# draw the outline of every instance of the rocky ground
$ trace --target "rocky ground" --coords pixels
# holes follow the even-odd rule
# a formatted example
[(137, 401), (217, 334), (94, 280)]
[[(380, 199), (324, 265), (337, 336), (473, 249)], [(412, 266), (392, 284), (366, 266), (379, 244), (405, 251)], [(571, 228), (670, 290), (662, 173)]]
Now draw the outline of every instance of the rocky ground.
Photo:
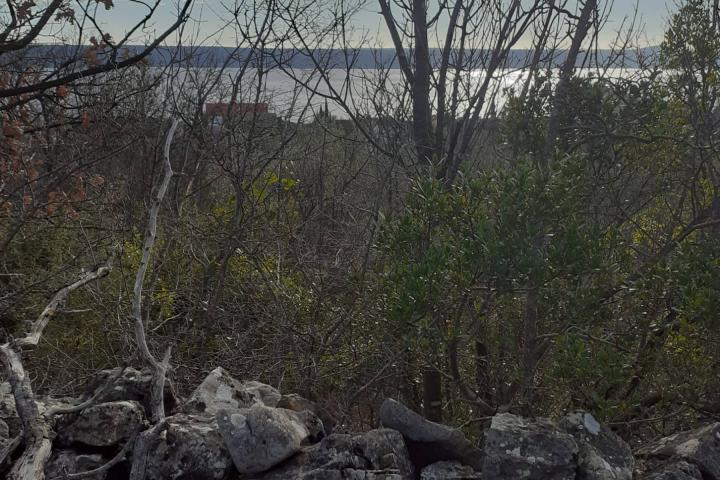
[[(671, 436), (632, 452), (627, 444), (587, 412), (575, 412), (557, 421), (540, 418), (529, 419), (506, 413), (494, 416), (480, 445), (469, 441), (459, 430), (428, 421), (394, 400), (385, 400), (380, 411), (383, 428), (356, 434), (331, 433), (332, 422), (311, 402), (296, 395), (283, 395), (272, 387), (258, 382), (239, 382), (219, 367), (211, 372), (186, 402), (179, 402), (169, 385), (165, 394), (167, 410), (174, 413), (148, 433), (147, 408), (151, 375), (131, 369), (124, 370), (110, 389), (90, 390), (83, 399), (45, 398), (36, 400), (41, 412), (86, 403), (88, 407), (62, 417), (55, 427), (52, 455), (45, 471), (47, 479), (123, 480), (131, 477), (130, 466), (142, 461), (147, 480), (164, 479), (204, 480), (218, 479), (297, 480), (441, 480), (500, 479), (619, 480), (636, 478), (658, 480), (720, 480), (720, 423)], [(0, 459), (23, 430), (8, 383), (0, 385)]]

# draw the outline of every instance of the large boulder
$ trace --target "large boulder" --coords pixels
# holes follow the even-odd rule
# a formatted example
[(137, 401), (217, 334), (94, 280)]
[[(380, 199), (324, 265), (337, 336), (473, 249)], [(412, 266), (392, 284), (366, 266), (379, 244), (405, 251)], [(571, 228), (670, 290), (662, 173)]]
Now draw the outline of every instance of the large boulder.
[(181, 414), (177, 414), (168, 418), (165, 432), (149, 444), (147, 451), (147, 459), (146, 480), (192, 479), (197, 480), (220, 480), (228, 478), (233, 471), (233, 461), (218, 430), (217, 424), (214, 418), (192, 416)]
[(219, 410), (216, 416), (220, 432), (240, 474), (256, 474), (270, 469), (300, 451), (303, 446), (317, 442), (325, 435), (321, 421), (310, 411), (295, 412), (295, 411), (255, 404), (250, 409), (236, 410)]
[(203, 381), (196, 389), (182, 408), (184, 413), (211, 416), (216, 415), (219, 410), (236, 410), (250, 407), (257, 404), (272, 407), (276, 407), (281, 398), (281, 394), (273, 387), (256, 381), (240, 382), (234, 378), (223, 368), (219, 367), (209, 373)]
[(648, 471), (655, 471), (655, 465), (670, 462), (683, 461), (697, 466), (704, 480), (720, 480), (720, 423), (714, 423), (694, 430), (678, 433), (661, 439), (637, 450), (636, 455), (643, 460)]
[(577, 412), (567, 415), (558, 423), (561, 428), (573, 436), (579, 447), (578, 458), (578, 478), (582, 480), (632, 480), (635, 462), (631, 449), (627, 443), (606, 427), (600, 424), (589, 412)]
[(460, 463), (456, 461), (441, 461), (430, 465), (424, 468), (421, 473), (420, 480), (480, 480), (481, 476), (479, 472), (477, 472), (471, 467)]
[(357, 435), (343, 434), (333, 434), (323, 439), (320, 443), (305, 447), (301, 452), (274, 469), (251, 477), (256, 480), (411, 480), (415, 478), (413, 469), (400, 432), (388, 429), (380, 429)]
[(58, 440), (65, 445), (76, 443), (97, 447), (113, 446), (125, 441), (142, 428), (145, 424), (143, 407), (139, 403), (132, 401), (117, 401), (97, 404), (85, 409), (68, 423), (58, 427)]
[(410, 457), (418, 468), (443, 460), (456, 460), (477, 469), (482, 468), (482, 451), (472, 444), (461, 431), (441, 424), (430, 421), (393, 399), (386, 399), (383, 403), (380, 410), (380, 420), (384, 426), (399, 431), (405, 438)]
[[(61, 479), (65, 479), (67, 474), (72, 474), (91, 471), (100, 467), (106, 463), (101, 454), (79, 454), (71, 450), (54, 450), (45, 470), (45, 475), (48, 480)], [(107, 471), (102, 472), (82, 477), (87, 480), (104, 480), (107, 476)]]
[(528, 419), (507, 413), (494, 416), (490, 427), (485, 434), (484, 457), (482, 476), (484, 480), (517, 479), (540, 480), (550, 479), (557, 480), (575, 480), (578, 449), (577, 443), (571, 435), (559, 429), (554, 423), (542, 418)]
[[(81, 399), (86, 399), (98, 394), (97, 402), (109, 402), (127, 400), (137, 401), (142, 405), (149, 416), (151, 409), (152, 373), (148, 370), (139, 370), (129, 367), (124, 369), (121, 375), (116, 379), (111, 387), (101, 392), (108, 380), (117, 374), (117, 370), (113, 369), (100, 371)], [(171, 379), (166, 379), (163, 398), (166, 412), (172, 412), (178, 402)]]

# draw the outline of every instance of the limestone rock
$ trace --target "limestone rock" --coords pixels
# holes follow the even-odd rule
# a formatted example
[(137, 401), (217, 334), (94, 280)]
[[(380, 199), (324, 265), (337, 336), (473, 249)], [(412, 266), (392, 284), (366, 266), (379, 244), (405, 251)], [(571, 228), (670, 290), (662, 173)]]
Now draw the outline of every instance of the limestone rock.
[(638, 457), (643, 458), (649, 464), (660, 463), (670, 459), (674, 461), (681, 460), (696, 465), (706, 480), (720, 480), (720, 423), (714, 423), (691, 431), (681, 432), (659, 440), (643, 447), (636, 452)]
[(128, 439), (144, 425), (144, 414), (142, 406), (138, 402), (128, 401), (118, 401), (97, 404), (87, 408), (60, 428), (58, 437), (60, 442), (65, 445), (76, 443), (98, 447), (111, 446), (116, 445)]
[(0, 419), (0, 451), (10, 444), (13, 437), (11, 436), (9, 427), (6, 422)]
[(568, 415), (561, 420), (559, 424), (562, 429), (573, 436), (579, 447), (578, 460), (578, 473), (581, 478), (587, 480), (632, 480), (635, 462), (631, 449), (624, 441), (608, 428), (600, 424), (589, 412), (577, 412)]
[(380, 419), (384, 426), (399, 431), (405, 439), (411, 458), (416, 465), (422, 466), (444, 460), (457, 460), (478, 470), (482, 465), (482, 451), (474, 446), (470, 442), (461, 431), (441, 424), (430, 421), (396, 401), (391, 399), (386, 399), (383, 403), (380, 410)]
[(224, 409), (236, 410), (250, 407), (257, 404), (274, 407), (280, 402), (281, 394), (271, 386), (254, 381), (242, 383), (235, 379), (223, 368), (219, 367), (209, 373), (203, 381), (196, 389), (183, 407), (183, 412), (193, 414), (216, 415), (219, 410)]
[[(152, 380), (152, 375), (150, 371), (146, 370), (140, 371), (133, 368), (126, 368), (120, 377), (116, 379), (112, 387), (98, 397), (97, 402), (107, 402), (127, 400), (137, 401), (143, 406), (148, 417), (151, 409), (150, 401)], [(90, 398), (100, 389), (104, 386), (108, 378), (110, 378), (117, 372), (114, 370), (103, 370), (98, 374), (86, 393), (82, 398)], [(166, 379), (164, 390), (164, 404), (166, 412), (171, 412), (175, 407), (177, 403), (177, 399), (172, 382), (168, 379)]]
[(702, 480), (703, 478), (697, 466), (681, 461), (680, 462), (664, 465), (653, 472), (641, 477), (644, 480)]
[(9, 431), (8, 436), (13, 437), (17, 435), (21, 432), (22, 427), (16, 411), (15, 402), (9, 382), (0, 383), (0, 418), (8, 427)]
[[(91, 471), (103, 465), (106, 462), (100, 454), (79, 454), (71, 450), (58, 450), (54, 451), (45, 469), (46, 478), (49, 480), (58, 479), (64, 479), (66, 474), (70, 474)], [(84, 477), (84, 479), (91, 480), (104, 480), (107, 476), (107, 471)]]
[(332, 432), (336, 424), (336, 419), (316, 403), (297, 394), (283, 394), (276, 406), (279, 408), (283, 408), (295, 411), (309, 410), (320, 418), (327, 434)]
[(251, 477), (256, 480), (410, 480), (415, 478), (412, 466), (400, 432), (389, 429), (380, 429), (357, 435), (343, 434), (334, 434), (325, 438), (318, 444), (306, 447), (298, 454), (271, 471)]
[(255, 404), (251, 408), (242, 410), (220, 410), (216, 416), (220, 432), (240, 474), (254, 474), (268, 470), (300, 451), (303, 446), (320, 440), (324, 435), (322, 424), (318, 418), (309, 411), (297, 412)]
[(480, 480), (481, 478), (480, 473), (475, 471), (472, 467), (462, 464), (456, 461), (442, 461), (429, 465), (423, 469), (420, 476), (420, 480)]
[[(21, 422), (18, 416), (13, 395), (11, 386), (8, 382), (0, 383), (0, 418), (8, 427), (9, 436), (12, 438), (20, 434), (22, 430)], [(66, 406), (71, 406), (80, 402), (76, 399), (70, 398), (57, 398), (42, 396), (38, 396), (35, 400), (40, 414), (43, 414), (49, 407)]]
[(190, 479), (197, 480), (220, 480), (228, 478), (233, 470), (233, 461), (218, 430), (218, 426), (214, 418), (177, 414), (167, 419), (168, 425), (166, 430), (157, 441), (152, 443), (148, 449), (147, 460), (146, 480)]
[(2, 442), (6, 441), (10, 439), (10, 431), (8, 426), (6, 422), (1, 419), (0, 420), (0, 442)]
[(280, 408), (296, 411), (308, 410), (317, 414), (319, 409), (316, 403), (309, 400), (297, 394), (283, 394), (276, 406)]
[(506, 413), (494, 416), (490, 427), (485, 435), (485, 452), (482, 476), (484, 480), (517, 479), (540, 480), (548, 479), (559, 480), (574, 480), (578, 447), (572, 436), (562, 431), (550, 421), (540, 418), (532, 420)]

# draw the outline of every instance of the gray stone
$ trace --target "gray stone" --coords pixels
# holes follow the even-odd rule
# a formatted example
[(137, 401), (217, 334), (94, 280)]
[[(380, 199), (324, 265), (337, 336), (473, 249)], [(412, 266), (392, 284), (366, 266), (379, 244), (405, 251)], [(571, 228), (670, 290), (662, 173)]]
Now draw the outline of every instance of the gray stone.
[(219, 410), (236, 410), (250, 407), (257, 404), (272, 407), (276, 407), (282, 395), (271, 386), (255, 381), (246, 382), (242, 383), (235, 379), (223, 368), (219, 367), (209, 373), (203, 381), (196, 389), (182, 408), (183, 412), (191, 414), (197, 414), (216, 415)]
[(380, 429), (357, 435), (341, 434), (334, 434), (325, 438), (318, 444), (303, 448), (301, 452), (271, 471), (251, 477), (257, 480), (410, 480), (414, 478), (413, 468), (401, 435), (397, 431), (389, 429)]
[(578, 480), (632, 480), (635, 462), (630, 446), (608, 428), (600, 424), (589, 412), (577, 412), (568, 415), (559, 422), (559, 426), (574, 437), (579, 447), (578, 460)]
[(477, 472), (471, 467), (460, 463), (456, 461), (441, 461), (430, 465), (424, 468), (421, 473), (420, 480), (480, 480), (481, 476), (479, 472)]
[(391, 399), (386, 399), (383, 403), (380, 410), (380, 420), (384, 426), (399, 431), (406, 440), (408, 450), (411, 458), (416, 465), (425, 465), (444, 460), (457, 460), (476, 469), (482, 468), (482, 451), (474, 446), (470, 442), (461, 431), (441, 424), (430, 421), (396, 401)]
[(276, 407), (282, 396), (278, 390), (271, 386), (257, 381), (248, 381), (240, 383), (242, 391), (246, 392), (256, 399), (256, 403), (260, 403), (266, 406), (272, 407)]
[(99, 447), (116, 445), (126, 440), (144, 426), (144, 412), (142, 407), (139, 403), (131, 401), (118, 401), (97, 404), (87, 408), (58, 429), (59, 433), (58, 438), (61, 443), (65, 445), (76, 443)]
[(12, 438), (11, 436), (9, 427), (6, 422), (0, 419), (0, 451), (4, 448), (10, 443)]
[(17, 435), (21, 432), (22, 427), (16, 411), (15, 402), (9, 382), (0, 383), (0, 419), (8, 426), (9, 432), (9, 436), (13, 437)]
[(0, 442), (9, 440), (11, 438), (10, 435), (10, 431), (8, 426), (6, 422), (1, 419), (0, 420)]
[[(96, 469), (102, 466), (106, 462), (100, 454), (79, 454), (71, 450), (55, 450), (45, 468), (46, 480), (52, 480), (56, 479), (60, 480), (65, 478), (65, 474), (71, 474), (85, 472)], [(83, 477), (88, 480), (104, 480), (107, 475), (107, 471)]]
[(572, 436), (562, 431), (553, 423), (548, 420), (540, 418), (531, 420), (507, 413), (494, 416), (485, 437), (484, 463), (482, 470), (483, 480), (519, 479), (539, 480), (543, 479), (564, 480), (574, 480), (576, 471), (576, 459), (578, 452), (578, 447)]
[(640, 477), (644, 480), (702, 480), (702, 476), (697, 466), (681, 461), (680, 462), (664, 465), (659, 468), (654, 472), (649, 473)]
[(255, 404), (250, 409), (236, 410), (219, 410), (216, 416), (220, 432), (240, 474), (254, 474), (268, 470), (300, 451), (303, 446), (320, 440), (324, 435), (322, 424), (318, 418), (309, 411), (297, 412)]
[(376, 429), (360, 435), (349, 436), (349, 441), (353, 446), (354, 450), (361, 452), (363, 458), (367, 459), (370, 463), (371, 467), (378, 470), (391, 470), (402, 476), (411, 476), (414, 470), (413, 466), (411, 462), (402, 436), (399, 432), (389, 429)]
[[(15, 401), (10, 384), (8, 382), (0, 383), (0, 420), (4, 422), (8, 428), (8, 434), (11, 439), (22, 433), (22, 424), (19, 418), (16, 410)], [(74, 405), (78, 403), (78, 399), (68, 398), (57, 398), (42, 396), (38, 396), (35, 400), (40, 414), (43, 414), (48, 408), (61, 406), (65, 407)]]
[(279, 408), (283, 408), (295, 411), (309, 410), (320, 418), (327, 434), (331, 433), (333, 431), (336, 424), (336, 419), (324, 409), (314, 402), (305, 398), (298, 394), (283, 394), (276, 406)]
[(147, 461), (146, 480), (190, 479), (197, 480), (220, 480), (228, 478), (233, 470), (233, 461), (218, 430), (218, 426), (214, 418), (177, 414), (167, 419), (167, 428), (157, 441), (150, 443), (147, 454)]
[[(125, 368), (121, 376), (115, 380), (113, 386), (96, 398), (98, 402), (107, 402), (127, 400), (137, 401), (143, 406), (148, 417), (151, 409), (150, 400), (151, 396), (152, 376), (151, 372), (147, 370), (140, 371), (133, 368)], [(89, 398), (96, 394), (106, 383), (109, 378), (116, 374), (116, 370), (110, 369), (99, 372), (81, 400)], [(174, 387), (170, 379), (166, 379), (164, 390), (164, 404), (166, 412), (172, 412), (178, 402)]]
[(319, 409), (316, 403), (305, 398), (298, 394), (283, 394), (276, 406), (280, 408), (296, 411), (310, 410), (317, 415)]
[(720, 480), (720, 423), (715, 423), (690, 431), (682, 432), (659, 440), (637, 450), (636, 455), (650, 464), (663, 462), (669, 459), (674, 461), (683, 460), (697, 466), (705, 480)]

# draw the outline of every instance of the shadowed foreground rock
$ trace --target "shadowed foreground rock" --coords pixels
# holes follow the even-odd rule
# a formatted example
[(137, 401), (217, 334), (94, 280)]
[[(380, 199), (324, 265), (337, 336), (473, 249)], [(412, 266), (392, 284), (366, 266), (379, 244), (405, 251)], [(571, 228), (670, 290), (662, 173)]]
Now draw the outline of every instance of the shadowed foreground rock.
[(178, 414), (168, 418), (168, 426), (165, 432), (151, 444), (147, 456), (147, 465), (146, 480), (177, 479), (221, 480), (229, 477), (234, 470), (231, 456), (218, 430), (217, 423), (214, 418)]
[(251, 478), (255, 480), (286, 480), (290, 479), (305, 480), (410, 480), (414, 478), (414, 471), (401, 435), (397, 431), (389, 429), (378, 429), (362, 434), (353, 435), (347, 434), (334, 434), (325, 438), (318, 444), (303, 448), (301, 452), (290, 460), (272, 471)]
[[(98, 454), (93, 454), (79, 455), (71, 450), (59, 450), (54, 452), (46, 468), (46, 475), (48, 479), (58, 478), (63, 479), (65, 475), (94, 470), (104, 464), (102, 455)], [(101, 473), (84, 477), (88, 480), (101, 480), (107, 477), (105, 474)]]
[(701, 473), (697, 466), (683, 461), (678, 461), (678, 462), (665, 465), (657, 468), (657, 471), (650, 473), (642, 478), (649, 480), (702, 480), (703, 478)]
[(491, 425), (485, 436), (484, 460), (482, 472), (484, 480), (519, 479), (535, 479), (574, 480), (576, 475), (578, 447), (573, 437), (562, 431), (553, 423), (545, 419), (527, 419), (510, 414), (501, 414), (493, 417)]
[(643, 447), (636, 452), (639, 459), (643, 460), (643, 470), (648, 473), (644, 478), (660, 479), (664, 480), (690, 478), (696, 477), (695, 468), (685, 466), (689, 465), (696, 467), (703, 480), (720, 480), (720, 423), (716, 423), (693, 430), (675, 434)]
[(461, 431), (447, 426), (429, 421), (395, 400), (388, 399), (383, 402), (380, 411), (380, 418), (384, 426), (398, 431), (402, 434), (406, 441), (410, 455), (414, 462), (423, 466), (443, 460), (457, 460), (479, 469), (482, 465), (482, 452), (469, 441)]
[[(85, 409), (74, 420), (63, 426), (57, 440), (66, 445), (70, 445), (74, 443), (79, 443), (90, 446), (101, 447), (116, 445), (128, 439), (135, 433), (141, 430), (145, 422), (143, 408), (139, 403), (132, 401), (117, 401), (98, 404)], [(99, 429), (100, 424), (103, 428)]]
[(479, 472), (477, 472), (471, 467), (456, 461), (442, 461), (427, 466), (422, 470), (420, 480), (479, 480), (482, 478)]
[[(135, 480), (441, 480), (691, 480), (720, 480), (720, 423), (670, 436), (638, 450), (638, 467), (628, 445), (588, 412), (575, 412), (555, 421), (541, 418), (529, 419), (506, 413), (494, 416), (477, 444), (456, 428), (431, 422), (394, 400), (386, 400), (379, 411), (384, 428), (358, 434), (328, 434), (315, 404), (295, 394), (283, 395), (271, 386), (253, 381), (239, 382), (221, 367), (210, 372), (185, 403), (179, 403), (160, 424), (150, 425), (144, 402), (149, 398), (149, 374), (139, 371), (103, 372), (102, 379), (115, 378), (118, 384), (99, 387), (100, 381), (81, 399), (40, 397), (35, 400), (40, 414), (59, 407), (66, 412), (54, 426), (54, 442), (45, 469), (46, 479)], [(12, 444), (22, 430), (9, 385), (0, 384), (0, 449)], [(5, 477), (9, 462), (0, 465), (0, 479)]]

